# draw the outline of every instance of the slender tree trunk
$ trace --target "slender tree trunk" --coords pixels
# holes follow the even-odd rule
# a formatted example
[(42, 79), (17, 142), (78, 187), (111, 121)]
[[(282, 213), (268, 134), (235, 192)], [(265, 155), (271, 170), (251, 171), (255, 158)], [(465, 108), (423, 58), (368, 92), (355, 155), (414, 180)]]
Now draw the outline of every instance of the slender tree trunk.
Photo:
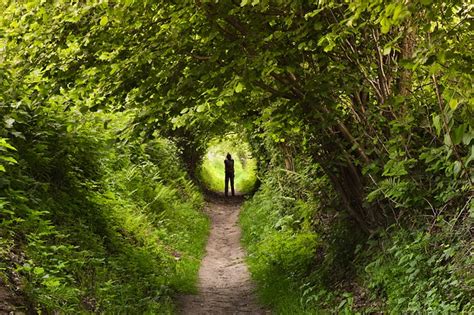
[[(415, 45), (416, 35), (413, 23), (410, 18), (405, 24), (405, 33), (403, 38), (401, 47), (400, 56), (402, 60), (411, 59), (413, 56)], [(402, 68), (401, 73), (399, 78), (398, 87), (400, 95), (404, 96), (408, 96), (410, 92), (412, 83), (412, 71), (404, 68)]]

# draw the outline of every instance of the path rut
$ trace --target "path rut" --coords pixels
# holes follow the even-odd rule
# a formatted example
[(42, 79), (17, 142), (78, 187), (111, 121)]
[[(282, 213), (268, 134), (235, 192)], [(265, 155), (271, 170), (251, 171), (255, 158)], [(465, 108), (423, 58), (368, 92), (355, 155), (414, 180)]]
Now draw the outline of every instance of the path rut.
[(206, 248), (206, 254), (202, 262), (199, 273), (198, 294), (181, 296), (178, 302), (180, 313), (185, 315), (218, 314), (271, 314), (257, 304), (255, 296), (255, 289), (244, 261), (245, 253), (240, 244), (240, 228), (238, 224), (238, 218), (243, 198), (239, 196), (226, 198), (214, 196), (207, 203), (205, 210), (212, 222), (211, 230)]

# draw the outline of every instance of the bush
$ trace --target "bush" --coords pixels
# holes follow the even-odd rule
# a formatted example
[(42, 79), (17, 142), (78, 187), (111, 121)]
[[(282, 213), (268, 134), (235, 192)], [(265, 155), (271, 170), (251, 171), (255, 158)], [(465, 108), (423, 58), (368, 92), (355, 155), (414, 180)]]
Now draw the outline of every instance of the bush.
[(375, 252), (370, 262), (365, 267), (367, 286), (377, 296), (385, 299), (388, 312), (417, 312), (421, 309), (433, 314), (460, 313), (471, 314), (474, 310), (474, 306), (470, 298), (474, 294), (473, 283), (474, 276), (471, 268), (473, 260), (469, 252), (470, 240), (464, 239), (448, 237), (450, 228), (446, 226), (437, 233), (397, 229), (392, 233), (383, 237), (383, 247), (388, 249), (380, 252), (380, 245), (374, 242), (367, 252)]
[(339, 203), (330, 201), (334, 194), (324, 177), (317, 176), (317, 167), (305, 167), (305, 163), (296, 164), (302, 171), (293, 173), (283, 170), (271, 169), (266, 172), (264, 182), (253, 198), (245, 203), (241, 217), (243, 232), (243, 241), (247, 248), (250, 271), (257, 283), (261, 300), (277, 314), (308, 314), (334, 312), (347, 314), (380, 312), (397, 313), (416, 313), (422, 311), (435, 314), (456, 313), (469, 314), (473, 312), (473, 305), (470, 298), (473, 294), (472, 241), (469, 224), (472, 220), (472, 213), (467, 213), (472, 206), (468, 202), (456, 216), (447, 213), (427, 222), (418, 217), (371, 233), (370, 239), (353, 226), (358, 223), (338, 210)]

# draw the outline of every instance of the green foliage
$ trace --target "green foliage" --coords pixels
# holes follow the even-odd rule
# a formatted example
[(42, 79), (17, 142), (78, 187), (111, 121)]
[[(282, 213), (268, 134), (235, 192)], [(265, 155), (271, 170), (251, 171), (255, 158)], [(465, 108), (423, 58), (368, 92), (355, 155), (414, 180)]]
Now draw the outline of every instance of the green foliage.
[[(208, 224), (207, 220), (199, 211), (203, 203), (202, 195), (187, 178), (177, 154), (177, 149), (172, 142), (160, 139), (141, 146), (138, 142), (121, 143), (115, 140), (116, 130), (128, 122), (127, 116), (91, 114), (84, 118), (78, 129), (67, 132), (68, 121), (80, 118), (51, 112), (46, 117), (38, 110), (35, 118), (27, 122), (25, 130), (16, 128), (26, 136), (16, 140), (18, 165), (13, 165), (6, 177), (2, 177), (1, 190), (1, 217), (2, 257), (1, 271), (12, 280), (14, 273), (21, 281), (28, 299), (37, 311), (75, 312), (171, 312), (173, 307), (170, 295), (175, 292), (191, 292), (195, 290), (200, 257), (203, 253)], [(113, 129), (102, 129), (105, 118)]]
[(306, 231), (292, 228), (295, 220), (289, 216), (279, 219), (279, 209), (275, 205), (281, 205), (278, 199), (283, 196), (272, 193), (270, 187), (264, 184), (261, 191), (256, 194), (253, 199), (245, 204), (240, 220), (243, 230), (243, 240), (248, 252), (248, 263), (253, 276), (260, 288), (259, 294), (262, 302), (271, 306), (277, 313), (302, 313), (304, 309), (299, 303), (299, 297), (297, 287), (294, 283), (294, 279), (302, 276), (308, 269), (317, 247), (317, 236)]
[[(5, 155), (3, 155), (8, 153), (7, 149), (8, 150), (16, 150), (14, 147), (9, 144), (8, 143), (5, 138), (0, 138), (0, 152), (2, 152), (2, 155), (0, 155), (0, 160), (3, 163), (10, 164), (14, 164), (18, 162), (13, 158), (11, 156)], [(0, 172), (5, 172), (6, 170), (4, 165), (0, 163)]]
[[(410, 229), (394, 225), (379, 234), (374, 233), (371, 239), (363, 246), (365, 237), (357, 232), (352, 223), (333, 210), (336, 204), (323, 204), (334, 197), (334, 193), (318, 172), (318, 167), (305, 167), (306, 157), (301, 156), (295, 165), (297, 172), (293, 174), (285, 170), (270, 170), (266, 174), (264, 183), (251, 201), (246, 202), (242, 215), (243, 239), (249, 253), (248, 261), (253, 277), (257, 282), (261, 300), (279, 314), (335, 312), (347, 314), (383, 311), (396, 313), (426, 310), (435, 313), (469, 313), (473, 310), (469, 298), (472, 294), (472, 258), (469, 254), (470, 242), (468, 210), (472, 203), (468, 201), (457, 214), (448, 221), (441, 214), (430, 225), (430, 232), (426, 231), (419, 218)], [(402, 208), (404, 202), (415, 205), (417, 199), (409, 192), (393, 187), (391, 197)], [(453, 198), (445, 188), (438, 198)], [(444, 185), (445, 179), (441, 176), (436, 178)], [(309, 181), (313, 176), (319, 180), (315, 183)], [(280, 172), (288, 175), (280, 178)], [(447, 199), (438, 199), (442, 203)]]
[[(381, 274), (407, 285), (406, 268), (412, 276), (414, 290), (426, 290), (426, 279), (460, 281), (456, 278), (429, 276), (427, 266), (442, 267), (409, 248), (425, 248), (425, 232), (445, 220), (455, 228), (468, 226), (473, 213), (466, 210), (472, 199), (474, 147), (472, 83), (472, 6), (460, 0), (404, 2), (398, 0), (312, 1), (180, 1), (92, 1), (0, 1), (0, 208), (5, 261), (13, 261), (10, 254), (25, 249), (31, 262), (23, 272), (30, 281), (29, 294), (47, 310), (58, 309), (67, 313), (81, 303), (116, 312), (108, 301), (126, 301), (141, 311), (154, 310), (154, 304), (164, 303), (175, 276), (164, 279), (164, 274), (186, 273), (197, 265), (177, 262), (167, 244), (193, 251), (194, 245), (187, 247), (188, 231), (203, 236), (205, 221), (195, 213), (201, 198), (181, 170), (176, 156), (184, 157), (184, 166), (194, 178), (211, 139), (233, 129), (250, 144), (264, 188), (243, 214), (246, 241), (255, 259), (256, 278), (273, 270), (280, 282), (261, 276), (260, 286), (286, 287), (302, 299), (295, 307), (321, 305), (331, 311), (351, 312), (368, 303), (354, 288), (362, 286), (360, 266), (364, 264), (364, 239), (392, 226), (402, 232), (381, 234), (380, 238), (398, 242), (388, 256), (369, 268), (373, 283), (382, 288), (372, 312), (386, 304), (388, 310), (419, 312), (421, 307), (446, 312), (465, 300), (466, 291), (459, 292), (449, 287), (438, 287), (426, 299), (430, 305), (413, 302), (421, 293), (402, 289), (381, 280)], [(94, 283), (81, 286), (74, 272), (85, 258), (98, 273), (97, 288)], [(443, 226), (434, 238), (451, 248), (464, 248), (464, 237), (453, 237)], [(202, 169), (204, 178), (219, 178), (221, 160)], [(140, 269), (146, 269), (147, 284), (137, 289)], [(119, 111), (133, 116), (126, 130)], [(414, 267), (398, 258), (414, 254)], [(139, 295), (133, 302), (124, 298), (136, 288)], [(439, 259), (442, 250), (427, 248)], [(103, 294), (99, 304), (88, 297)], [(2, 270), (14, 270), (13, 266), (3, 263)], [(179, 220), (194, 222), (179, 228)], [(372, 251), (383, 252), (383, 242)], [(106, 132), (116, 123), (115, 134)], [(460, 259), (460, 269), (470, 262)], [(56, 252), (59, 258), (40, 253)], [(417, 230), (404, 237), (407, 228)], [(134, 276), (122, 282), (127, 273)], [(450, 268), (441, 271), (452, 275)]]
[[(279, 314), (311, 314), (320, 309), (301, 302), (303, 280), (308, 278), (315, 266), (317, 253), (322, 251), (324, 246), (323, 239), (320, 234), (313, 229), (314, 220), (313, 213), (318, 204), (314, 201), (317, 196), (312, 195), (311, 177), (302, 176), (286, 173), (287, 177), (280, 177), (282, 172), (278, 172), (267, 174), (265, 182), (251, 200), (245, 203), (240, 220), (243, 231), (243, 240), (248, 252), (248, 261), (251, 272), (259, 287), (259, 293), (261, 300)], [(324, 181), (319, 181), (318, 185), (324, 191)], [(308, 167), (306, 174), (310, 175), (315, 171)], [(286, 181), (287, 185), (282, 185), (281, 181)]]
[(430, 232), (399, 230), (383, 239), (385, 251), (379, 251), (377, 241), (370, 242), (370, 248), (366, 253), (375, 253), (365, 269), (368, 288), (377, 296), (382, 296), (386, 298), (387, 310), (392, 313), (403, 312), (416, 312), (422, 309), (430, 313), (472, 313), (474, 307), (470, 298), (473, 293), (472, 281), (474, 275), (468, 266), (472, 265), (472, 258), (469, 252), (470, 242), (461, 232), (465, 227), (453, 235), (455, 242), (448, 236), (452, 233), (450, 224), (440, 222), (440, 230)]

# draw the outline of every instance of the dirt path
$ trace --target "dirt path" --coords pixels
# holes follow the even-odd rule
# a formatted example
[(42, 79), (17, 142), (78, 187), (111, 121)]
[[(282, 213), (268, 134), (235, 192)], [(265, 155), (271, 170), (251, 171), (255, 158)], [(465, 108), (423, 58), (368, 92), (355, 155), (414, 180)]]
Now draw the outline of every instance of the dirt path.
[(244, 262), (245, 254), (240, 244), (240, 229), (238, 225), (238, 216), (243, 198), (239, 196), (228, 198), (214, 196), (209, 200), (205, 210), (211, 219), (212, 224), (205, 255), (199, 272), (198, 295), (190, 295), (182, 296), (179, 300), (180, 313), (196, 315), (205, 314), (271, 314), (258, 306), (255, 300), (254, 289), (247, 267)]

